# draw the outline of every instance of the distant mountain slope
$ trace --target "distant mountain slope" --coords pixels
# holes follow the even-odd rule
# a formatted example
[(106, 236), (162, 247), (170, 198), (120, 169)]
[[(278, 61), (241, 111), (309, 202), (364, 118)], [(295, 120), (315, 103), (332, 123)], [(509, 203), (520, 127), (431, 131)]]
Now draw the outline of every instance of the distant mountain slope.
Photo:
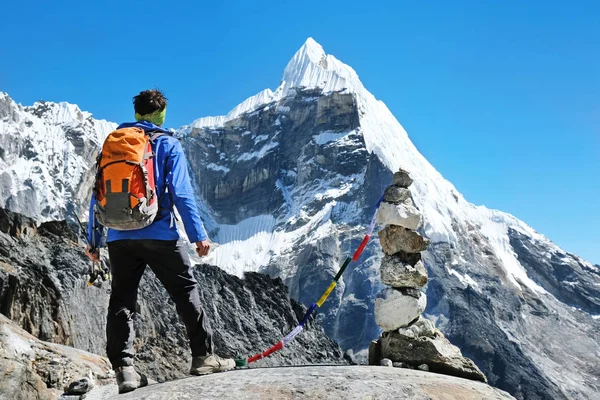
[(5, 93), (0, 93), (0, 206), (43, 221), (55, 219), (64, 219), (66, 211), (71, 209), (73, 200), (82, 201), (90, 194), (91, 184), (93, 177), (90, 167), (104, 138), (117, 125), (103, 120), (94, 120), (90, 113), (81, 111), (77, 106), (66, 103), (36, 102), (33, 106), (25, 107), (17, 104)]

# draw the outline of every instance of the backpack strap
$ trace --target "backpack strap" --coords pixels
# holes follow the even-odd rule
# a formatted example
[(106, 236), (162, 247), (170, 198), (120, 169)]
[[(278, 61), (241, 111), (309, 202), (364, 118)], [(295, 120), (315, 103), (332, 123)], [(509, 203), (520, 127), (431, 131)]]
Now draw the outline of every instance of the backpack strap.
[[(162, 136), (167, 136), (168, 134), (162, 131), (149, 131), (145, 134), (149, 136), (151, 144), (154, 146), (156, 140), (157, 139)], [(162, 207), (159, 201), (159, 209), (169, 211), (171, 215), (171, 226), (173, 223), (173, 216), (174, 212), (173, 209), (174, 203), (171, 195), (168, 191), (166, 185), (167, 183), (165, 178), (165, 189), (167, 192), (166, 194), (168, 195), (171, 202), (171, 208)], [(159, 167), (157, 162), (154, 164), (155, 172), (155, 178), (157, 175), (157, 171)], [(155, 152), (154, 147), (150, 155), (152, 158), (156, 156)], [(166, 171), (163, 171), (163, 174), (166, 178)]]
[(166, 135), (168, 135), (164, 132), (160, 131), (150, 131), (145, 133), (150, 137), (150, 141), (153, 143), (158, 137)]

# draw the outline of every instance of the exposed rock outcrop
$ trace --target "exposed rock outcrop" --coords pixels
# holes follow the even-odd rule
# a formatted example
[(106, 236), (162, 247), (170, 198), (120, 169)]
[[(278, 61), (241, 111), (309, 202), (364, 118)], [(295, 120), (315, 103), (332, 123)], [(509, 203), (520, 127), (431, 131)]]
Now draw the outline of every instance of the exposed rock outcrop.
[[(0, 312), (26, 331), (41, 340), (70, 346), (97, 354), (104, 354), (105, 340), (105, 319), (108, 302), (107, 285), (88, 287), (86, 273), (88, 261), (69, 226), (63, 222), (50, 222), (37, 226), (34, 220), (0, 209)], [(215, 347), (218, 353), (225, 356), (248, 356), (264, 350), (277, 342), (295, 326), (306, 311), (304, 306), (289, 298), (283, 281), (257, 273), (247, 273), (244, 279), (232, 276), (213, 266), (201, 265), (194, 271), (201, 287), (201, 296), (213, 330)], [(150, 377), (160, 381), (187, 376), (190, 359), (185, 331), (167, 294), (153, 274), (148, 272), (142, 280), (138, 302), (139, 310), (136, 316), (136, 362), (140, 370)], [(306, 330), (284, 349), (268, 359), (260, 361), (257, 365), (288, 365), (322, 363), (347, 363), (338, 345), (328, 338), (319, 324), (311, 319)], [(60, 377), (49, 377), (50, 381), (58, 384)], [(10, 396), (13, 392), (0, 392), (0, 396)]]
[[(166, 400), (171, 399), (200, 398), (210, 400), (233, 398), (253, 400), (262, 399), (341, 399), (345, 400), (364, 399), (386, 400), (391, 399), (420, 400), (505, 400), (514, 399), (509, 394), (480, 382), (415, 370), (362, 366), (305, 366), (307, 367), (257, 369), (236, 371), (170, 382), (159, 385), (149, 386), (119, 397), (123, 400), (144, 399)], [(111, 397), (95, 397), (101, 400), (107, 400)]]
[(5, 399), (14, 398), (22, 400), (39, 399), (55, 399), (62, 394), (73, 380), (82, 377), (87, 377), (88, 387), (80, 385), (72, 388), (71, 392), (87, 390), (90, 384), (101, 385), (113, 384), (111, 367), (107, 359), (103, 357), (67, 346), (41, 341), (21, 328), (0, 313), (0, 398)]

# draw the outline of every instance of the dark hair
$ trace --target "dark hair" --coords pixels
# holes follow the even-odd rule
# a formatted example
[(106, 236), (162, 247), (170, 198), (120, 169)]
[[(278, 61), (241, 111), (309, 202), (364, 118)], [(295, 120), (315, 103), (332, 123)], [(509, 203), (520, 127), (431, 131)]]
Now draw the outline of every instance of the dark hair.
[(134, 109), (137, 114), (144, 115), (150, 114), (156, 111), (162, 111), (167, 105), (167, 99), (160, 90), (156, 89), (141, 91), (138, 95), (133, 98)]

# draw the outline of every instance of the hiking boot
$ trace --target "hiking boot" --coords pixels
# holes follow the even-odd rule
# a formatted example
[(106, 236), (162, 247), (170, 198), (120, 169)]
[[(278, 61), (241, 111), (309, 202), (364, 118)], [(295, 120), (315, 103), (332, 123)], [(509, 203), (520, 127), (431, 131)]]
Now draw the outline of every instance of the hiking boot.
[(209, 355), (207, 356), (202, 356), (194, 357), (192, 361), (192, 365), (190, 371), (190, 375), (203, 375), (231, 370), (235, 368), (235, 360), (227, 358), (222, 358), (216, 355)]
[(146, 376), (140, 374), (136, 372), (133, 366), (123, 366), (115, 369), (117, 383), (118, 385), (118, 393), (120, 394), (130, 392), (140, 387), (147, 386), (148, 382)]

